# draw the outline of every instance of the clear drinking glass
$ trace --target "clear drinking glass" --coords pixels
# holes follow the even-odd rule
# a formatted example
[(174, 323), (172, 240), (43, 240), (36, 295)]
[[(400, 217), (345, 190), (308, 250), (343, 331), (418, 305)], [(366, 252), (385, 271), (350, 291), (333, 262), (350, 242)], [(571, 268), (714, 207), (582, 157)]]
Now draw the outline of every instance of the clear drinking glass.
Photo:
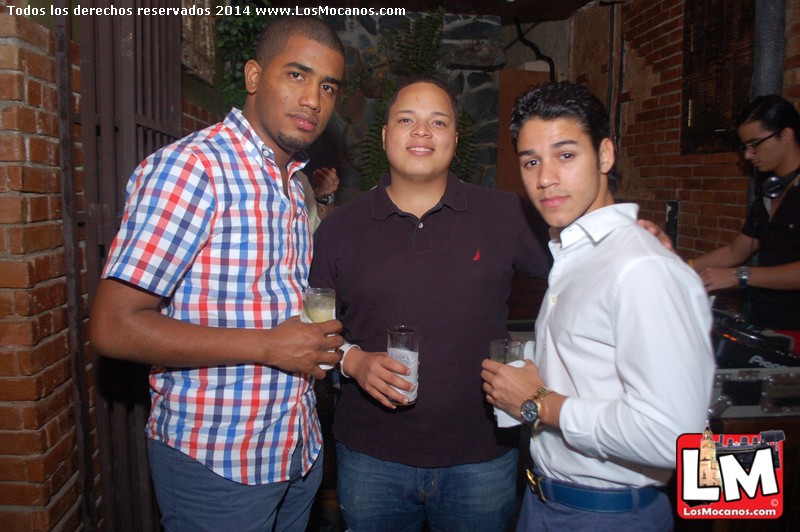
[[(520, 367), (524, 365), (524, 346), (522, 342), (508, 339), (498, 339), (490, 342), (489, 347), (489, 355), (492, 360), (505, 364), (509, 364), (516, 367)], [(520, 422), (501, 409), (495, 407), (493, 408), (498, 427), (505, 428), (515, 426), (520, 424)]]
[(335, 290), (330, 288), (308, 288), (303, 292), (302, 301), (302, 311), (301, 320), (307, 323), (317, 323), (335, 319), (335, 309), (336, 299)]
[(419, 350), (419, 331), (417, 327), (404, 325), (396, 325), (388, 328), (387, 352), (391, 358), (398, 361), (410, 369), (410, 375), (399, 375), (404, 379), (414, 385), (414, 388), (410, 391), (395, 389), (410, 399), (407, 404), (412, 404), (417, 400), (418, 384)]
[[(313, 288), (309, 287), (302, 293), (302, 307), (301, 320), (305, 323), (318, 323), (334, 319), (336, 318), (336, 294), (334, 289), (330, 288)], [(320, 368), (327, 371), (332, 369), (334, 365), (326, 364), (320, 364)]]
[(519, 360), (523, 360), (523, 344), (519, 341), (507, 339), (498, 339), (490, 342), (489, 347), (489, 353), (491, 360), (506, 364)]

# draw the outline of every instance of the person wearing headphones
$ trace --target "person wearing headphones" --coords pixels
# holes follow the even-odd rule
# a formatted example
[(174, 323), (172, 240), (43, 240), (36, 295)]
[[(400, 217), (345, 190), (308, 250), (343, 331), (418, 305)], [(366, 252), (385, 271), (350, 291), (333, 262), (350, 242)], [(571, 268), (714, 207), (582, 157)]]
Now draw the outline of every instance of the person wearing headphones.
[[(737, 122), (738, 134), (742, 142), (741, 148), (745, 157), (765, 178), (759, 182), (743, 228), (731, 243), (691, 260), (690, 264), (699, 273), (708, 292), (738, 287), (746, 291), (745, 297), (749, 297), (749, 312), (745, 317), (752, 325), (785, 333), (794, 338), (796, 353), (800, 343), (800, 186), (800, 115), (792, 104), (778, 95), (764, 95), (756, 98), (743, 110)], [(753, 266), (749, 265), (750, 259), (757, 253), (758, 257)]]

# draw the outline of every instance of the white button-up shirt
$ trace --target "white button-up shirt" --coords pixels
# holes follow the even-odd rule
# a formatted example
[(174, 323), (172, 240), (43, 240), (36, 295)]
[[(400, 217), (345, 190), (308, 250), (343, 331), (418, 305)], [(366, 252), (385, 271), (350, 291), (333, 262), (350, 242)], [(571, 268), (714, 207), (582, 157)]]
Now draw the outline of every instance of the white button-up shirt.
[(550, 245), (555, 261), (549, 276), (549, 287), (537, 320), (535, 361), (547, 386), (567, 397), (560, 414), (560, 430), (549, 427), (535, 433), (530, 444), (535, 464), (549, 477), (596, 487), (644, 486), (665, 484), (676, 464), (676, 438), (682, 433), (703, 431), (713, 383), (714, 363), (710, 339), (711, 315), (708, 299), (698, 275), (636, 223), (637, 205), (620, 203), (593, 211), (564, 229)]

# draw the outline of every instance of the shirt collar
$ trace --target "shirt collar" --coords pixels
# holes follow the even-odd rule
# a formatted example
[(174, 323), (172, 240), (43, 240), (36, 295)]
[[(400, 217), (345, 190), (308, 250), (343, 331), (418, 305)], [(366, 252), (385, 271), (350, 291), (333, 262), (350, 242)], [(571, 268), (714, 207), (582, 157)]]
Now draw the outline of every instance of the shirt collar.
[[(445, 206), (454, 211), (466, 211), (468, 207), (467, 197), (465, 183), (458, 178), (453, 172), (448, 172), (446, 190), (439, 202), (428, 213), (434, 212)], [(375, 193), (371, 197), (371, 206), (373, 218), (379, 220), (385, 219), (393, 214), (404, 215), (403, 211), (399, 210), (389, 197), (386, 188), (391, 182), (391, 176), (388, 172), (380, 178), (374, 188)]]
[[(636, 221), (639, 209), (638, 205), (631, 203), (622, 203), (603, 207), (581, 217), (561, 231), (559, 240), (562, 249), (566, 248), (585, 238), (596, 244), (617, 228), (624, 225), (628, 225)], [(559, 241), (553, 243), (558, 247)]]
[[(224, 125), (239, 134), (240, 140), (244, 147), (244, 150), (251, 159), (258, 162), (259, 166), (263, 166), (265, 161), (269, 161), (276, 166), (273, 150), (263, 142), (253, 129), (247, 118), (243, 115), (242, 111), (233, 107), (224, 120)], [(290, 160), (287, 168), (291, 174), (305, 166), (309, 161), (309, 155), (305, 152), (297, 152)]]

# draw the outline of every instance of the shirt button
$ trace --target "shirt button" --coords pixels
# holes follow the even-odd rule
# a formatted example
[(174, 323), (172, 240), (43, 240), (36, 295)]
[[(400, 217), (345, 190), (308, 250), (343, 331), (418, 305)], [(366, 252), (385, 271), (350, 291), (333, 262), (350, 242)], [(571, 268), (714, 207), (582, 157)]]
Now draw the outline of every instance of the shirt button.
[(550, 297), (551, 304), (555, 305), (556, 304), (558, 299), (557, 296), (554, 295)]
[(421, 228), (419, 229), (423, 228), (424, 225), (423, 222), (421, 222), (418, 224), (418, 228)]

